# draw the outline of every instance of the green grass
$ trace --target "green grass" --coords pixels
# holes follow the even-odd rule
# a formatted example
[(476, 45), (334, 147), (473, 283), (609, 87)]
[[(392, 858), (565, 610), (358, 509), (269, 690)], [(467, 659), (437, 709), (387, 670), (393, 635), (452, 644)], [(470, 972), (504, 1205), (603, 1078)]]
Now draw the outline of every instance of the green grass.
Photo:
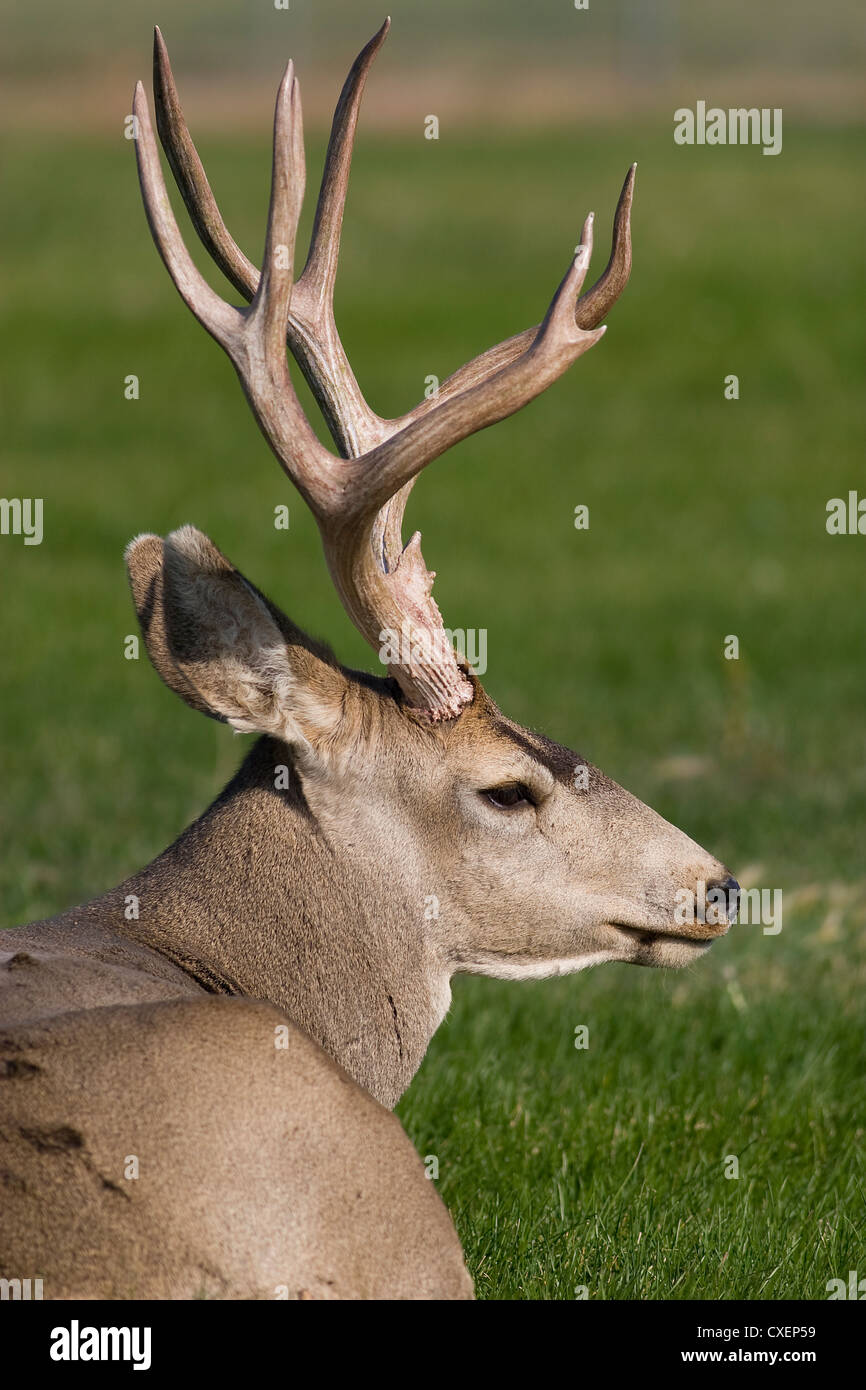
[[(785, 891), (784, 931), (736, 930), (695, 969), (675, 976), (612, 965), (578, 978), (524, 985), (458, 979), (452, 1009), (399, 1111), (419, 1151), (440, 1158), (440, 1190), (454, 1213), (481, 1296), (629, 1298), (823, 1297), (827, 1279), (865, 1270), (863, 996), (866, 985), (864, 538), (826, 535), (825, 501), (866, 485), (863, 468), (863, 202), (855, 175), (864, 147), (859, 129), (788, 129), (779, 159), (748, 149), (675, 149), (668, 130), (644, 120), (629, 134), (604, 127), (524, 139), (362, 140), (353, 177), (337, 306), (343, 335), (373, 405), (395, 414), (474, 352), (540, 318), (591, 206), (598, 212), (600, 269), (617, 188), (631, 158), (639, 158), (634, 277), (602, 343), (524, 414), (465, 443), (419, 482), (406, 521), (421, 528), (447, 623), (489, 629), (488, 689), (510, 715), (576, 747), (755, 884)], [(182, 708), (143, 661), (123, 660), (123, 636), (135, 630), (121, 555), (130, 535), (196, 521), (266, 591), (351, 663), (370, 664), (330, 591), (315, 532), (254, 427), (230, 367), (171, 291), (144, 227), (128, 144), (20, 140), (4, 157), (0, 358), (3, 495), (44, 497), (46, 536), (41, 548), (0, 537), (0, 685), (3, 709), (0, 898), (6, 923), (48, 914), (109, 887), (157, 853), (219, 791), (242, 751), (226, 731)], [(260, 254), (269, 161), (264, 143), (210, 143), (205, 153), (214, 186), (242, 246)], [(290, 533), (273, 530), (273, 507), (289, 501)], [(725, 635), (740, 636), (740, 661), (722, 660)], [(573, 530), (575, 504), (590, 506), (590, 531)], [(740, 376), (740, 401), (723, 400), (726, 374)], [(126, 374), (140, 376), (141, 400), (123, 399)], [(589, 1050), (573, 1048), (577, 1025), (590, 1026)], [(739, 1156), (740, 1178), (725, 1178), (725, 1156)]]

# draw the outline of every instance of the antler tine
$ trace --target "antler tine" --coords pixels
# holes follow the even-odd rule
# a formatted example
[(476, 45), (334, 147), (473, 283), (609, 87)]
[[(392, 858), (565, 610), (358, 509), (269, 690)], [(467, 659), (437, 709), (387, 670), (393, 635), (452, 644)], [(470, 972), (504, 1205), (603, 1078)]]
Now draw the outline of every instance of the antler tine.
[(370, 69), (389, 32), (391, 22), (389, 16), (358, 55), (346, 79), (334, 114), (307, 262), (298, 283), (299, 293), (304, 286), (310, 317), (314, 320), (333, 311), (333, 294), (339, 256), (342, 226), (356, 130), (361, 101)]
[(140, 81), (136, 86), (133, 104), (133, 113), (136, 124), (136, 156), (146, 215), (155, 243), (175, 285), (188, 307), (211, 335), (228, 350), (228, 343), (235, 340), (243, 321), (243, 314), (220, 298), (197, 269), (184, 243), (173, 212), (164, 181), (144, 88)]
[(575, 323), (573, 306), (589, 265), (590, 247), (581, 243), (567, 273), (559, 285), (543, 323), (535, 331), (530, 345), (484, 374), (472, 385), (435, 402), (432, 410), (414, 415), (381, 445), (364, 456), (358, 489), (349, 499), (353, 515), (365, 516), (381, 507), (412, 480), (429, 463), (469, 435), (511, 416), (550, 386), (576, 360), (604, 335), (605, 326), (586, 331)]
[[(607, 315), (625, 288), (630, 276), (632, 262), (630, 216), (637, 165), (633, 164), (626, 176), (617, 206), (614, 219), (611, 254), (606, 268), (593, 287), (578, 299), (574, 309), (575, 321), (581, 328), (589, 330), (598, 326)], [(533, 344), (539, 331), (538, 325), (513, 336), (476, 357), (455, 372), (441, 384), (437, 396), (420, 402), (397, 423), (400, 428), (428, 414), (446, 399), (473, 387), (520, 356)], [(581, 241), (592, 250), (594, 214), (590, 213), (585, 223)]]
[(293, 64), (290, 60), (280, 86), (275, 107), (271, 195), (262, 270), (257, 290), (249, 312), (251, 325), (261, 314), (262, 322), (264, 360), (269, 364), (282, 363), (280, 378), (289, 379), (285, 361), (285, 346), (289, 307), (292, 299), (295, 244), (305, 185), (305, 165), (300, 97)]
[(607, 266), (597, 282), (579, 299), (575, 309), (575, 320), (580, 327), (587, 329), (597, 326), (607, 315), (624, 290), (629, 280), (632, 262), (631, 228), (630, 219), (637, 164), (630, 167), (626, 176), (614, 216), (611, 254)]
[(155, 112), (159, 136), (177, 185), (199, 238), (216, 264), (245, 299), (252, 300), (258, 285), (259, 271), (238, 247), (224, 223), (204, 169), (187, 127), (174, 81), (167, 50), (160, 29), (156, 26), (154, 32), (153, 81)]
[(183, 241), (167, 194), (143, 86), (137, 83), (133, 109), (137, 122), (136, 154), (145, 209), (153, 237), (176, 288), (195, 316), (230, 356), (258, 423), (278, 460), (317, 516), (330, 508), (339, 489), (332, 470), (337, 459), (320, 444), (299, 403), (289, 375), (285, 351), (286, 324), (292, 290), (293, 250), (303, 190), (303, 161), (300, 98), (291, 62), (279, 89), (275, 113), (273, 179), (263, 271), (251, 307), (239, 310), (219, 297), (196, 268)]
[(340, 251), (342, 226), (359, 111), (369, 71), (391, 27), (389, 17), (359, 53), (346, 79), (334, 113), (307, 261), (295, 287), (294, 310), (289, 326), (289, 345), (322, 411), (339, 452), (346, 458), (357, 457), (380, 442), (389, 433), (389, 427), (368, 404), (357, 382), (336, 327), (333, 298)]
[(342, 489), (336, 470), (337, 458), (319, 442), (298, 400), (289, 374), (285, 345), (292, 294), (295, 240), (304, 194), (305, 168), (300, 94), (292, 61), (288, 63), (275, 103), (271, 192), (262, 269), (251, 307), (241, 312), (243, 331), (233, 343), (223, 343), (234, 364), (245, 393), (267, 442), (288, 476), (299, 489), (319, 522), (339, 506)]

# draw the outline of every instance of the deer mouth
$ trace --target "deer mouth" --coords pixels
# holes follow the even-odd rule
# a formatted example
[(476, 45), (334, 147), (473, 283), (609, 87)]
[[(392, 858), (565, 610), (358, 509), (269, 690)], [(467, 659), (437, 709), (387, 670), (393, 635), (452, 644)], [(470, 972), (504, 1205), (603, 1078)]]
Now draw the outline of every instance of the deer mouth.
[(655, 928), (637, 928), (621, 923), (610, 923), (618, 930), (625, 933), (634, 941), (643, 946), (652, 946), (662, 942), (683, 944), (703, 950), (708, 949), (716, 939), (726, 934), (731, 924), (727, 923), (703, 935), (691, 935), (681, 930), (671, 931)]
[(728, 876), (715, 878), (709, 883), (699, 882), (697, 894), (692, 897), (692, 912), (688, 920), (672, 928), (668, 925), (657, 927), (651, 925), (637, 926), (623, 922), (614, 922), (610, 924), (625, 932), (641, 946), (680, 943), (704, 952), (715, 940), (727, 934), (738, 918), (741, 889), (739, 883), (727, 870), (721, 870)]

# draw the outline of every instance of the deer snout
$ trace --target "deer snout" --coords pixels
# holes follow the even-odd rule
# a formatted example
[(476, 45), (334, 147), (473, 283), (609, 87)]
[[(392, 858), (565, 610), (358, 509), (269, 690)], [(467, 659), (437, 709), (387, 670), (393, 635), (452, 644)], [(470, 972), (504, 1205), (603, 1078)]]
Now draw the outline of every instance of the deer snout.
[(727, 920), (729, 925), (733, 925), (737, 918), (740, 889), (739, 883), (729, 872), (724, 879), (714, 881), (713, 887), (721, 891), (725, 898)]
[(736, 921), (740, 889), (739, 883), (726, 869), (720, 875), (708, 881), (698, 881), (694, 897), (694, 911), (690, 925), (686, 918), (686, 931), (692, 925), (696, 928), (694, 935), (707, 940), (725, 934)]

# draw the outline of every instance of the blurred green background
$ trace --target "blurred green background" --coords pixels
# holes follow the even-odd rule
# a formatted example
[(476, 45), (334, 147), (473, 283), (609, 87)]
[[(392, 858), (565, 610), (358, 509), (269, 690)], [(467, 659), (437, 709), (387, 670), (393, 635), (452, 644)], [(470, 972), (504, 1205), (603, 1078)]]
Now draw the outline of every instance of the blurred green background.
[[(824, 1297), (827, 1280), (866, 1270), (863, 1173), (865, 936), (864, 537), (826, 534), (826, 500), (866, 486), (864, 474), (863, 29), (858, 4), (642, 3), (393, 3), (394, 29), (370, 79), (356, 151), (338, 286), (338, 321), (363, 389), (381, 414), (399, 413), (475, 352), (539, 319), (570, 257), (586, 210), (597, 210), (597, 275), (623, 173), (638, 159), (634, 276), (602, 343), (523, 414), (464, 443), (420, 479), (404, 532), (418, 525), (447, 624), (488, 629), (487, 688), (509, 715), (577, 749), (731, 865), (745, 884), (784, 890), (784, 930), (737, 929), (695, 970), (671, 976), (614, 965), (578, 978), (521, 985), (458, 978), (451, 1012), (399, 1111), (422, 1155), (433, 1154), (481, 1295), (497, 1297)], [(7, 924), (50, 914), (110, 887), (159, 852), (215, 796), (242, 756), (242, 742), (181, 706), (142, 661), (123, 659), (124, 635), (135, 631), (121, 557), (130, 536), (194, 521), (299, 623), (330, 640), (347, 663), (372, 665), (331, 592), (314, 527), (257, 433), (229, 363), (183, 308), (150, 242), (124, 126), (134, 78), (150, 76), (150, 25), (162, 24), (191, 127), (229, 226), (248, 255), (259, 258), (266, 216), (272, 95), (287, 56), (297, 60), (307, 116), (308, 228), (331, 107), (353, 56), (383, 16), (368, 0), (293, 0), (288, 12), (226, 0), (36, 7), (5, 1), (0, 49), (0, 494), (45, 499), (45, 541), (37, 548), (0, 536), (1, 916)], [(784, 151), (674, 146), (673, 110), (696, 103), (784, 108)], [(273, 508), (290, 503), (290, 531), (273, 529)], [(722, 659), (727, 634), (740, 637), (740, 661)], [(427, 114), (440, 116), (440, 140), (422, 138)], [(590, 507), (590, 530), (573, 529), (576, 504)], [(140, 400), (124, 399), (126, 375), (140, 377)], [(589, 1051), (572, 1046), (578, 1024), (590, 1026)], [(728, 1154), (740, 1156), (740, 1179), (723, 1177)], [(739, 401), (722, 394), (730, 373), (740, 377)]]

